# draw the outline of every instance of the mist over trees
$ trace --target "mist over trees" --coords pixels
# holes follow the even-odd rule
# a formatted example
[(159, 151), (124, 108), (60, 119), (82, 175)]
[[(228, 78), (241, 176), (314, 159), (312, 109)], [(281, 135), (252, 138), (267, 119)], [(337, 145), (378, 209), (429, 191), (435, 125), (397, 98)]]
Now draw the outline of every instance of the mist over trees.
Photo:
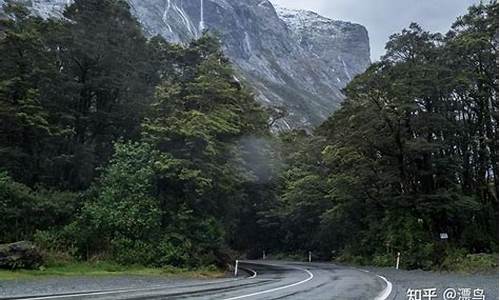
[[(466, 14), (455, 22), (447, 35), (429, 33), (415, 23), (389, 39), (386, 56), (345, 87), (346, 101), (324, 124), (310, 132), (297, 130), (276, 135), (270, 133), (274, 113), (262, 107), (237, 78), (217, 39), (208, 33), (187, 45), (172, 45), (160, 37), (147, 38), (124, 0), (77, 0), (65, 10), (64, 19), (43, 19), (30, 15), (28, 9), (9, 0), (3, 9), (10, 18), (0, 20), (0, 229), (0, 243), (29, 239), (50, 251), (66, 252), (83, 261), (97, 256), (127, 265), (197, 267), (205, 264), (223, 266), (231, 255), (257, 256), (261, 251), (302, 255), (312, 250), (320, 259), (340, 259), (388, 266), (397, 252), (404, 252), (406, 268), (428, 268), (445, 265), (448, 259), (469, 253), (493, 253), (498, 247), (498, 2), (472, 6)], [(440, 240), (441, 232), (450, 235), (447, 243)]]

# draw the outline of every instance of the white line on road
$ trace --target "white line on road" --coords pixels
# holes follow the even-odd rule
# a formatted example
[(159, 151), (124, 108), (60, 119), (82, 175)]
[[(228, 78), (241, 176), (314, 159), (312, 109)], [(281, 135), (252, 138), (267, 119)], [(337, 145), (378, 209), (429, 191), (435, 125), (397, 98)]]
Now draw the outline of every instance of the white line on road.
[(62, 295), (52, 296), (47, 296), (28, 298), (21, 298), (24, 300), (39, 300), (50, 299), (71, 298), (77, 297), (92, 296), (98, 296), (114, 294), (119, 294), (129, 292), (128, 290), (126, 291), (118, 291), (98, 292), (83, 293), (75, 294)]
[(246, 279), (253, 279), (257, 277), (257, 273), (256, 271), (252, 269), (246, 268), (248, 270), (254, 274)]
[[(380, 278), (386, 283), (386, 288), (373, 300), (386, 300), (390, 295), (392, 291), (392, 283), (388, 281), (385, 277), (378, 275), (375, 274), (376, 276)], [(365, 273), (371, 273), (373, 272), (363, 269), (356, 269)]]
[(388, 298), (392, 291), (392, 283), (388, 281), (385, 277), (378, 275), (376, 275), (380, 278), (385, 281), (386, 285), (387, 285), (385, 290), (378, 296), (374, 299), (377, 300), (385, 300)]
[[(300, 268), (290, 267), (291, 268), (299, 270), (307, 273), (309, 276), (307, 279), (288, 285), (280, 287), (262, 291), (250, 294), (235, 297), (223, 299), (224, 300), (234, 300), (246, 298), (274, 292), (281, 290), (286, 289), (303, 284), (313, 279), (315, 277), (314, 276), (309, 270)], [(275, 265), (266, 264), (262, 264), (265, 265), (273, 266)]]

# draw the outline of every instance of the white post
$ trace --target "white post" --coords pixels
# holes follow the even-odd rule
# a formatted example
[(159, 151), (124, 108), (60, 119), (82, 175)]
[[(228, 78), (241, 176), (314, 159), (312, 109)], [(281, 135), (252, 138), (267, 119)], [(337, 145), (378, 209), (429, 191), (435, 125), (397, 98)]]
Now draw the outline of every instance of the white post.
[(309, 262), (312, 262), (312, 253), (310, 250), (309, 253), (308, 258)]
[(236, 260), (235, 265), (234, 276), (236, 277), (238, 276), (238, 272), (239, 262), (240, 261)]
[(402, 253), (398, 252), (396, 262), (396, 269), (399, 269), (400, 262), (400, 258), (401, 254)]
[(262, 255), (263, 260), (266, 260), (266, 253), (264, 249), (263, 253), (263, 257)]

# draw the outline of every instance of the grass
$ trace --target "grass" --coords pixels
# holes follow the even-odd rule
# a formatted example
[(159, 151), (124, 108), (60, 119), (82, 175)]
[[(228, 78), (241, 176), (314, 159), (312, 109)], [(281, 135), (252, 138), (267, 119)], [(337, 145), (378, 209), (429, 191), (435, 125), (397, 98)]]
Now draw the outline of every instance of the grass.
[(0, 281), (5, 280), (26, 280), (49, 277), (84, 276), (159, 276), (179, 277), (200, 278), (215, 278), (224, 276), (224, 273), (213, 267), (209, 267), (192, 270), (172, 267), (164, 268), (150, 268), (139, 266), (121, 266), (112, 262), (66, 262), (46, 267), (39, 270), (18, 270), (14, 271), (0, 270)]
[(498, 274), (499, 262), (499, 257), (498, 253), (492, 254), (472, 254), (458, 253), (450, 256), (446, 258), (441, 268), (446, 271), (462, 273), (467, 274), (478, 274), (483, 273), (487, 274), (491, 273), (494, 274)]

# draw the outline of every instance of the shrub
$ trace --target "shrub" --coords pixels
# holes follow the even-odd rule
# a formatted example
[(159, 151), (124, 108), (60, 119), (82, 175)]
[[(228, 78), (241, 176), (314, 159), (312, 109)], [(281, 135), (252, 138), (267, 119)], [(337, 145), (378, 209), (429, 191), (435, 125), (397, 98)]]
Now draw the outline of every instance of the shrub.
[(448, 252), (446, 257), (440, 267), (441, 270), (465, 273), (479, 273), (493, 271), (498, 272), (499, 262), (499, 258), (498, 253), (494, 254), (467, 254), (466, 250), (462, 249), (452, 249), (448, 251)]
[(0, 243), (14, 242), (21, 240), (31, 240), (37, 230), (47, 230), (59, 227), (63, 224), (69, 223), (77, 208), (79, 203), (77, 194), (69, 192), (63, 192), (41, 188), (34, 190), (23, 184), (15, 182), (4, 172), (0, 172), (0, 214), (2, 217), (0, 224)]
[(381, 267), (393, 267), (395, 264), (396, 259), (394, 255), (386, 254), (382, 254), (384, 255), (375, 255), (372, 260), (374, 266)]
[(154, 243), (138, 240), (134, 240), (126, 238), (116, 238), (110, 242), (111, 248), (112, 260), (120, 264), (125, 265), (136, 265), (149, 266), (153, 265), (158, 254), (157, 250), (153, 244)]

